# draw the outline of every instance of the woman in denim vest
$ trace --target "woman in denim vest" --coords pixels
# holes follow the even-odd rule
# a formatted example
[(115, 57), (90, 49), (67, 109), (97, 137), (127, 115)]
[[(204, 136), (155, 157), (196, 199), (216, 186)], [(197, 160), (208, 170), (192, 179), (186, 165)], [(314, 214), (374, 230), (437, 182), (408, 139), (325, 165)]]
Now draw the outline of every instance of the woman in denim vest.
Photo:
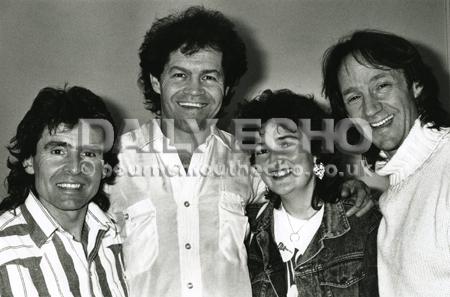
[(322, 147), (323, 141), (309, 140), (308, 131), (322, 131), (325, 126), (324, 120), (329, 118), (312, 98), (295, 94), (288, 90), (273, 91), (267, 90), (241, 108), (241, 118), (260, 119), (259, 138), (251, 156), (251, 161), (267, 186), (266, 203), (247, 206), (247, 212), (252, 230), (247, 243), (248, 260), (253, 296), (296, 296), (300, 297), (339, 296), (345, 297), (360, 296), (378, 296), (376, 257), (376, 235), (380, 216), (376, 210), (372, 210), (360, 217), (354, 216), (347, 218), (345, 212), (353, 206), (348, 201), (342, 202), (338, 201), (338, 194), (342, 179), (338, 171), (341, 167), (339, 163), (338, 152), (326, 152)]

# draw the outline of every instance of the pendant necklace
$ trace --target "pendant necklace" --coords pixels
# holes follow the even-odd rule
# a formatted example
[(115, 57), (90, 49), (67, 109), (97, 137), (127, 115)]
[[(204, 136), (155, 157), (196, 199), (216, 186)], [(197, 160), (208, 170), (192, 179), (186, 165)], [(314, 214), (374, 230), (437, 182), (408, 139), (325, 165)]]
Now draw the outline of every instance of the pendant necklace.
[(294, 229), (290, 220), (290, 219), (289, 215), (283, 205), (283, 207), (282, 207), (287, 219), (292, 232), (291, 231), (290, 237), (290, 241), (294, 243), (299, 241), (301, 237), (300, 237), (299, 233), (308, 222), (307, 221), (296, 231), (294, 231)]

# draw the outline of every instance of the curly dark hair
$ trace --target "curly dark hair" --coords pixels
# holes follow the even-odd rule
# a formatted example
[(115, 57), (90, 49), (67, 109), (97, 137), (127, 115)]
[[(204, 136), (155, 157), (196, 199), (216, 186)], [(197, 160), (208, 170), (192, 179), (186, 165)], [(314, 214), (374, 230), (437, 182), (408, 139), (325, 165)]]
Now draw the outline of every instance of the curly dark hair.
[[(420, 54), (413, 44), (403, 38), (388, 32), (367, 29), (353, 32), (351, 35), (341, 38), (338, 43), (327, 49), (323, 56), (322, 67), (323, 80), (322, 91), (325, 96), (330, 102), (332, 111), (336, 118), (346, 118), (347, 114), (340, 90), (338, 78), (338, 73), (345, 58), (350, 55), (362, 65), (367, 65), (379, 69), (384, 69), (388, 68), (396, 70), (401, 70), (404, 75), (409, 88), (411, 88), (414, 81), (423, 87), (421, 94), (414, 100), (418, 111), (420, 120), (422, 124), (430, 123), (431, 127), (437, 129), (450, 126), (450, 118), (447, 112), (443, 109), (439, 100), (439, 89), (437, 81), (430, 68), (424, 63)], [(363, 154), (367, 159), (372, 164), (378, 157), (379, 150), (372, 145), (368, 152)]]
[(247, 61), (245, 44), (234, 28), (234, 24), (220, 12), (206, 9), (200, 6), (194, 6), (177, 14), (173, 14), (157, 20), (146, 34), (139, 51), (140, 65), (140, 73), (138, 82), (144, 94), (146, 108), (156, 113), (160, 113), (161, 105), (160, 95), (153, 90), (150, 79), (150, 74), (159, 79), (162, 73), (171, 53), (179, 49), (184, 55), (191, 55), (205, 48), (209, 48), (222, 52), (222, 65), (225, 76), (225, 86), (230, 89), (223, 99), (221, 111), (229, 102), (234, 93), (233, 88), (247, 70)]
[[(89, 90), (78, 86), (74, 86), (70, 88), (59, 89), (47, 87), (40, 90), (31, 107), (18, 126), (16, 135), (11, 139), (7, 148), (11, 156), (7, 159), (7, 165), (10, 170), (9, 174), (6, 179), (7, 191), (9, 195), (0, 203), (0, 212), (13, 209), (24, 203), (30, 191), (33, 191), (36, 195), (34, 176), (25, 172), (23, 165), (23, 161), (36, 154), (37, 144), (41, 137), (44, 130), (48, 128), (50, 132), (54, 132), (61, 123), (73, 129), (80, 119), (103, 119), (109, 122), (112, 126), (114, 130), (114, 138), (115, 140), (117, 131), (112, 117), (102, 99)], [(99, 192), (94, 196), (93, 200), (102, 210), (106, 211), (110, 207), (110, 202), (108, 196), (103, 189), (104, 184), (113, 184), (115, 177), (114, 169), (109, 176), (101, 180)], [(112, 148), (104, 154), (104, 162), (114, 168), (118, 163), (117, 153)]]
[[(260, 119), (262, 124), (273, 118), (283, 118), (293, 120), (301, 130), (301, 124), (300, 119), (305, 119), (310, 120), (312, 131), (319, 131), (323, 129), (323, 122), (326, 118), (335, 120), (322, 109), (312, 95), (307, 96), (296, 94), (287, 89), (278, 90), (272, 91), (268, 89), (261, 94), (250, 101), (241, 105), (239, 113), (239, 118), (244, 119)], [(312, 207), (317, 210), (322, 202), (336, 203), (340, 198), (339, 192), (343, 179), (339, 176), (332, 177), (325, 174), (322, 180), (317, 178), (312, 203)], [(311, 154), (317, 158), (317, 162), (322, 162), (324, 166), (334, 164), (337, 168), (341, 168), (343, 159), (338, 150), (335, 149), (332, 154), (323, 149), (322, 142), (312, 140), (311, 143)], [(266, 196), (273, 202), (275, 207), (279, 208), (281, 201), (280, 196), (269, 190)], [(250, 151), (251, 156), (250, 159), (252, 166), (255, 162), (255, 151)], [(247, 130), (251, 130), (256, 127), (243, 127)]]

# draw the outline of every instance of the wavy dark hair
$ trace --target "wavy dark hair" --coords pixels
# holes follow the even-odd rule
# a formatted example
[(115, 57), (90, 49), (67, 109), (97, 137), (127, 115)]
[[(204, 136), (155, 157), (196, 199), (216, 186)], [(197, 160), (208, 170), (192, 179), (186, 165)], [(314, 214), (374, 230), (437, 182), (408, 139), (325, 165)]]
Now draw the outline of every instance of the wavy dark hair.
[[(293, 120), (301, 130), (300, 118), (310, 120), (312, 131), (319, 131), (323, 130), (323, 122), (326, 118), (335, 120), (322, 109), (312, 95), (300, 95), (286, 89), (272, 91), (268, 89), (247, 103), (241, 104), (239, 114), (239, 118), (244, 119), (260, 119), (262, 124), (273, 118), (283, 118)], [(340, 196), (339, 192), (343, 179), (339, 176), (332, 177), (325, 174), (323, 179), (316, 178), (316, 184), (312, 201), (312, 207), (318, 211), (322, 202), (334, 203), (338, 201)], [(338, 169), (342, 167), (343, 159), (338, 150), (335, 149), (333, 153), (327, 152), (323, 147), (322, 142), (312, 140), (311, 143), (311, 154), (317, 158), (317, 162), (322, 162), (324, 166), (334, 164)], [(268, 190), (266, 197), (274, 203), (275, 208), (280, 208), (281, 198), (276, 194), (270, 190)], [(255, 162), (255, 151), (250, 151), (251, 156), (250, 159), (252, 166)], [(256, 127), (243, 127), (247, 130), (252, 130)]]
[[(413, 44), (403, 38), (388, 32), (367, 29), (356, 31), (351, 34), (340, 39), (338, 43), (327, 49), (323, 56), (322, 65), (323, 82), (322, 91), (325, 96), (330, 102), (333, 114), (339, 119), (348, 117), (339, 86), (338, 73), (345, 58), (350, 55), (361, 64), (380, 69), (390, 68), (396, 70), (401, 70), (410, 89), (415, 81), (423, 87), (421, 94), (414, 100), (417, 108), (422, 125), (429, 123), (431, 127), (437, 129), (450, 126), (450, 118), (447, 112), (443, 109), (439, 100), (439, 89), (437, 81), (430, 68), (424, 63), (420, 54)], [(378, 157), (379, 150), (374, 145), (363, 155), (372, 165)]]
[[(6, 183), (8, 195), (0, 204), (0, 212), (13, 209), (24, 203), (30, 191), (36, 194), (34, 176), (25, 172), (23, 165), (23, 161), (36, 154), (36, 148), (44, 130), (48, 128), (50, 132), (54, 132), (57, 127), (62, 123), (72, 129), (80, 119), (103, 119), (109, 122), (112, 126), (114, 130), (114, 139), (116, 139), (116, 129), (112, 117), (102, 99), (89, 90), (78, 86), (74, 86), (70, 88), (59, 89), (47, 87), (40, 90), (31, 107), (18, 126), (16, 134), (11, 140), (7, 148), (11, 156), (7, 159), (7, 165), (10, 170), (9, 174), (6, 179)], [(110, 202), (108, 196), (103, 189), (104, 184), (113, 184), (115, 177), (114, 170), (111, 170), (110, 175), (101, 180), (99, 192), (94, 196), (93, 200), (102, 210), (106, 211), (110, 207)], [(104, 162), (114, 168), (118, 163), (117, 153), (112, 149), (104, 153)]]
[(223, 99), (222, 107), (218, 114), (222, 113), (224, 107), (229, 103), (233, 93), (233, 89), (247, 70), (247, 61), (245, 44), (234, 28), (234, 24), (219, 11), (209, 10), (201, 6), (193, 6), (177, 14), (173, 14), (157, 20), (146, 34), (139, 51), (140, 65), (140, 72), (138, 83), (144, 93), (146, 109), (159, 114), (161, 107), (161, 96), (153, 90), (150, 79), (150, 74), (159, 79), (162, 73), (171, 53), (179, 49), (184, 55), (191, 55), (205, 48), (210, 48), (222, 52), (222, 65), (225, 76), (225, 86), (230, 89)]

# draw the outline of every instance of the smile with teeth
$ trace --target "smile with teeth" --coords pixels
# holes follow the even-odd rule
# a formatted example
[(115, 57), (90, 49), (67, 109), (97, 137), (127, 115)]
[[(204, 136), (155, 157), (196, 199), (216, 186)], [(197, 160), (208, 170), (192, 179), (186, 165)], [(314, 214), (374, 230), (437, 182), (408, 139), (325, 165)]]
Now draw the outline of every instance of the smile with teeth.
[(77, 183), (58, 183), (57, 186), (62, 189), (79, 189), (81, 186), (81, 184)]
[(194, 108), (202, 108), (206, 106), (207, 105), (206, 103), (194, 102), (178, 102), (178, 103), (181, 107)]
[(380, 121), (375, 123), (370, 123), (371, 127), (376, 128), (381, 126), (392, 120), (394, 116), (393, 115), (389, 115), (389, 116)]
[(283, 168), (285, 169), (276, 170), (269, 172), (269, 174), (270, 176), (278, 178), (283, 177), (288, 175), (293, 171), (289, 168)]

